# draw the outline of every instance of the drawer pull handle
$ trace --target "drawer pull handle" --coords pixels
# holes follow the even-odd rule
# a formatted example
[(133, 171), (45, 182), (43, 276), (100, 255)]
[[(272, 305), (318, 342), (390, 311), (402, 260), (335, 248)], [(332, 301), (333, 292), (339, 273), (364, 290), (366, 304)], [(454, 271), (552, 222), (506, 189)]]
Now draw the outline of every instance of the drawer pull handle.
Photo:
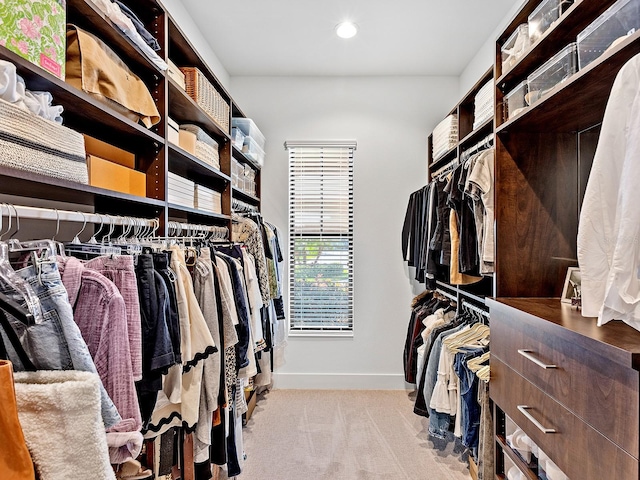
[(554, 369), (558, 367), (554, 364), (546, 364), (541, 361), (532, 355), (530, 354), (534, 352), (531, 350), (522, 349), (518, 349), (517, 352), (521, 355), (542, 368), (547, 369)]
[(556, 429), (547, 428), (537, 421), (527, 410), (531, 409), (531, 407), (524, 405), (517, 405), (517, 409), (528, 419), (540, 430), (545, 434), (552, 433), (556, 433)]

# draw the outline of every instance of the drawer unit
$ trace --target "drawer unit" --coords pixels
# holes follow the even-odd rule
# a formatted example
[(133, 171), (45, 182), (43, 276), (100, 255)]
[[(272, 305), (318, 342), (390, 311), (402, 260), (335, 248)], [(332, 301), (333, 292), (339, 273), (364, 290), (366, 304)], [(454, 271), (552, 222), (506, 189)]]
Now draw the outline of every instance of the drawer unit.
[[(555, 324), (502, 304), (492, 305), (491, 314), (491, 353), (556, 400), (619, 446), (635, 456), (639, 457), (638, 433), (639, 415), (638, 372), (613, 361), (601, 353), (587, 350), (584, 338)], [(612, 411), (625, 412), (624, 415), (611, 415)]]
[(589, 480), (599, 480), (607, 478), (633, 479), (638, 478), (638, 460), (616, 445), (553, 399), (544, 392), (494, 356), (492, 349), (491, 372), (491, 396), (497, 407), (514, 420), (549, 457), (555, 463), (572, 479)]

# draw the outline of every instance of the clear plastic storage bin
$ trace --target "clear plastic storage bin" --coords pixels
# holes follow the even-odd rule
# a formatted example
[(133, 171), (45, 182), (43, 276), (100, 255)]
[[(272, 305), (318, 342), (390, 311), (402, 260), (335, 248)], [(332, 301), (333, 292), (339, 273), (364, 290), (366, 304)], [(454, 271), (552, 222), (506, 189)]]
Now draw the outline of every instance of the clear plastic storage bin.
[(577, 71), (577, 50), (576, 43), (571, 43), (531, 74), (527, 79), (528, 87), (528, 92), (526, 97), (528, 105), (533, 105), (550, 90), (567, 79)]
[(243, 144), (244, 146), (245, 134), (238, 128), (233, 126), (232, 131), (232, 140), (234, 145), (237, 149), (242, 150)]
[[(244, 133), (246, 137), (250, 137), (260, 148), (262, 150), (264, 150), (265, 142), (265, 138), (256, 125), (250, 118), (243, 118), (237, 117), (232, 119), (232, 126), (240, 129)], [(245, 141), (246, 144), (246, 138)]]
[(574, 0), (544, 0), (528, 17), (528, 23), (529, 37), (532, 44), (536, 42), (553, 24), (572, 4)]
[(633, 33), (640, 28), (640, 0), (618, 0), (590, 25), (577, 36), (579, 68), (584, 68), (600, 56), (609, 48), (616, 45), (628, 35)]
[(255, 161), (261, 166), (264, 164), (264, 160), (265, 152), (253, 138), (249, 136), (245, 138), (245, 142), (242, 150), (245, 155)]
[(531, 44), (529, 36), (529, 29), (528, 24), (521, 24), (506, 41), (501, 48), (502, 72), (504, 73), (516, 64), (520, 58), (522, 58)]
[(528, 86), (527, 81), (523, 81), (508, 93), (504, 97), (504, 110), (505, 120), (509, 120), (515, 116), (526, 107), (527, 107), (526, 96), (528, 92)]

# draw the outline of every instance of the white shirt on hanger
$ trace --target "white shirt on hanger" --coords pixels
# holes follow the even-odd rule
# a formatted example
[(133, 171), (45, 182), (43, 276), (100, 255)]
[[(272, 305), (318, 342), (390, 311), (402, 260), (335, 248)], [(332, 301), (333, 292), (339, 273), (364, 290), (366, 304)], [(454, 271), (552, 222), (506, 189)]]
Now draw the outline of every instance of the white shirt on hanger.
[(587, 316), (598, 316), (598, 325), (602, 325), (613, 319), (620, 319), (640, 331), (640, 207), (640, 110), (640, 58), (638, 54), (625, 64), (616, 77), (606, 109), (599, 140), (585, 194), (578, 230), (578, 257), (582, 280), (582, 315)]

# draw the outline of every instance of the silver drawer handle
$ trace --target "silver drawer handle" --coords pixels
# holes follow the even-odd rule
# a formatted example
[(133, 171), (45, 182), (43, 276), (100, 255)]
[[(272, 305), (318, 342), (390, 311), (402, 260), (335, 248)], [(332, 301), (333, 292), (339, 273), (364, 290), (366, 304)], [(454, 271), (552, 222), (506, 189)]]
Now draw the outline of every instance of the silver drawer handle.
[(542, 368), (547, 369), (553, 369), (558, 367), (554, 364), (546, 364), (541, 361), (532, 355), (530, 354), (534, 352), (531, 350), (522, 349), (518, 349), (517, 352), (521, 355)]
[(545, 434), (552, 433), (556, 433), (556, 429), (547, 428), (537, 421), (527, 410), (531, 409), (531, 407), (524, 405), (517, 405), (517, 409), (528, 419), (540, 430)]

